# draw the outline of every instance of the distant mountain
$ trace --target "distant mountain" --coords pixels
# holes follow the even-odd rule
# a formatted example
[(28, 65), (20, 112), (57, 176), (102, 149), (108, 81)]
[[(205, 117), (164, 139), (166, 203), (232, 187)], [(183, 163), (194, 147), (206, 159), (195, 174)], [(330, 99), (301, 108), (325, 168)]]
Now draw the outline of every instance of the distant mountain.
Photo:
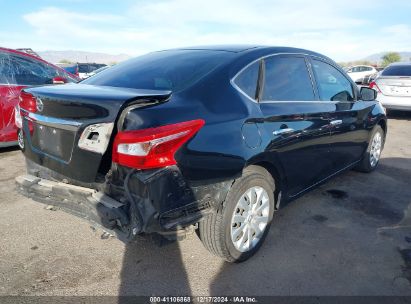
[(126, 54), (121, 54), (115, 55), (102, 53), (81, 51), (71, 50), (65, 51), (42, 51), (36, 52), (44, 59), (52, 63), (58, 63), (63, 60), (67, 60), (71, 62), (80, 62), (101, 63), (108, 64), (113, 63), (117, 63), (131, 58), (131, 56)]
[[(378, 63), (382, 61), (382, 59), (381, 59), (387, 52), (380, 52), (382, 53), (377, 53), (369, 56), (363, 59), (365, 60)], [(396, 52), (401, 55), (402, 61), (411, 61), (411, 52)]]

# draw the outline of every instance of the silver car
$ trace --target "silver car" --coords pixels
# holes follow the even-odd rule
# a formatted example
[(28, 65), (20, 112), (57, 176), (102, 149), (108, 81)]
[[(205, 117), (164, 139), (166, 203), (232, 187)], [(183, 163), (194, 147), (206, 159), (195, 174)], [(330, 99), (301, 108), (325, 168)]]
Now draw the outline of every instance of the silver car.
[(385, 68), (379, 76), (374, 81), (370, 83), (370, 87), (378, 91), (377, 99), (382, 103), (385, 108), (395, 110), (404, 110), (411, 111), (411, 62), (404, 63), (394, 63)]

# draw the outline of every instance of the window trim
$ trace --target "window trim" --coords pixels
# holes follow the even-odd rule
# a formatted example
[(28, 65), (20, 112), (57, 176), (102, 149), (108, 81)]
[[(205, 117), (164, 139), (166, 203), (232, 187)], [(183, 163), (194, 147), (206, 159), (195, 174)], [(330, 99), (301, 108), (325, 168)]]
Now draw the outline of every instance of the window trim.
[[(311, 57), (316, 58), (329, 64), (331, 64), (323, 58), (319, 56), (314, 55), (305, 53), (287, 53), (281, 52), (283, 53), (278, 53), (265, 55), (258, 58), (250, 62), (242, 68), (230, 79), (230, 83), (233, 87), (235, 89), (248, 99), (254, 103), (311, 103), (316, 102), (326, 103), (327, 101), (321, 101), (319, 98), (318, 90), (315, 79), (311, 69)], [(258, 61), (262, 61), (267, 58), (273, 57), (274, 56), (291, 56), (304, 57), (307, 67), (308, 72), (312, 83), (313, 89), (314, 94), (316, 99), (312, 100), (304, 101), (305, 100), (297, 101), (262, 101), (260, 100), (260, 95), (262, 91), (263, 85), (260, 89), (258, 93), (259, 97), (258, 99), (253, 99), (250, 97), (238, 87), (234, 81), (238, 76), (240, 74), (252, 64)], [(264, 75), (264, 71), (261, 71), (261, 64), (260, 67), (260, 73), (262, 72)], [(327, 103), (336, 103), (333, 101), (329, 101)], [(354, 95), (357, 96), (355, 89)], [(262, 80), (264, 84), (264, 76)], [(263, 64), (264, 68), (265, 70), (265, 64)], [(335, 67), (334, 65), (331, 66)]]

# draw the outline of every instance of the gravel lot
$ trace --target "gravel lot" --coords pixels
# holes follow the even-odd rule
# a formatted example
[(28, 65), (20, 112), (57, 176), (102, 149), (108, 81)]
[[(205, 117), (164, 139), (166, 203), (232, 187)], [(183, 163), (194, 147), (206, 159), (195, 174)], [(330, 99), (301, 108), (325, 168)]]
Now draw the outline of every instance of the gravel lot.
[(45, 210), (45, 206), (17, 194), (14, 190), (14, 178), (25, 171), (21, 152), (15, 149), (0, 149), (0, 295), (217, 295), (411, 295), (411, 114), (395, 114), (390, 116), (388, 137), (379, 168), (370, 175), (351, 171), (343, 174), (317, 189), (290, 204), (275, 214), (273, 226), (264, 245), (256, 256), (247, 262), (236, 265), (227, 264), (207, 252), (194, 234), (185, 240), (160, 247), (145, 239), (126, 245), (111, 237), (105, 238), (102, 230), (92, 228), (87, 222), (60, 211)]

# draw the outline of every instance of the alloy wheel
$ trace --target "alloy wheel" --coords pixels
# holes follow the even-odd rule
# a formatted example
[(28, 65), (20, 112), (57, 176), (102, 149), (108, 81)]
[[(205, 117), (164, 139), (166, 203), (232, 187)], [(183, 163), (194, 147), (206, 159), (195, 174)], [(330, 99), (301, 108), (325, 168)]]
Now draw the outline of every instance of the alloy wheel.
[(382, 146), (382, 136), (380, 132), (376, 132), (374, 136), (371, 143), (370, 156), (370, 163), (371, 167), (375, 167), (377, 164), (380, 158)]
[(239, 199), (234, 210), (231, 221), (231, 240), (234, 246), (238, 251), (243, 252), (249, 251), (258, 244), (268, 224), (270, 207), (269, 197), (266, 190), (259, 186), (254, 186), (246, 191)]

